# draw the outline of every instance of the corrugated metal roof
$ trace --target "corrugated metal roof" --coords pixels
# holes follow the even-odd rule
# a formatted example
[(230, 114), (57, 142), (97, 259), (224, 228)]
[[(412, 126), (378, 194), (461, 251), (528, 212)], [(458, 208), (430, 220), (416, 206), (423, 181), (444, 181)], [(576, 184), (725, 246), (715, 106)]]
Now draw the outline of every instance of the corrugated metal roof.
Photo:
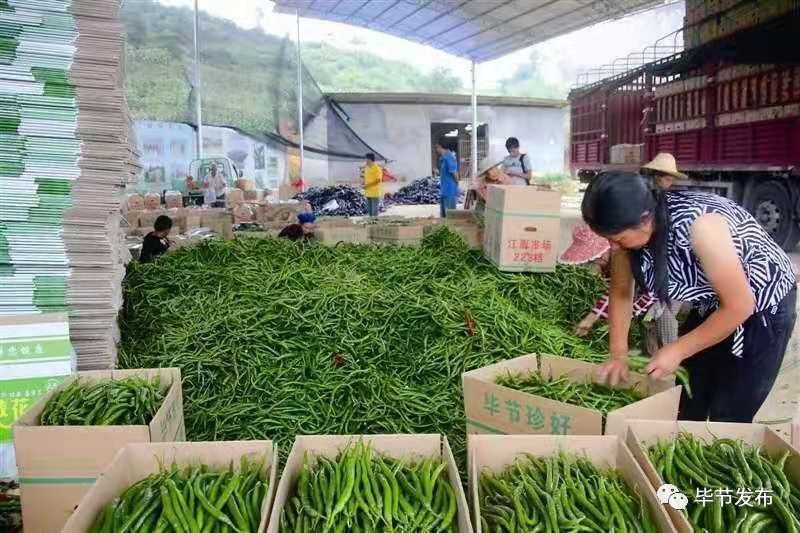
[(665, 0), (275, 0), (275, 11), (283, 13), (294, 13), (297, 8), (301, 16), (339, 22), (383, 32), (434, 47), (454, 55), (481, 62), (494, 59), (543, 41), (611, 19), (617, 18), (665, 3)]
[[(415, 93), (363, 93), (335, 92), (326, 94), (338, 103), (355, 104), (403, 104), (456, 105), (471, 106), (471, 95), (445, 94)], [(566, 100), (523, 97), (495, 96), (484, 96), (478, 95), (478, 106), (532, 107), (562, 108), (568, 104)]]

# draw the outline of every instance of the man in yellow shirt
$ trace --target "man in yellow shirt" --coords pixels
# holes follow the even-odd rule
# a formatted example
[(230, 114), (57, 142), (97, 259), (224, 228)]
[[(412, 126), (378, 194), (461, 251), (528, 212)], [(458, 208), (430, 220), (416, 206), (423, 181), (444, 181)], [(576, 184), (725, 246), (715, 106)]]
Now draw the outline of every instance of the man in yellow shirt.
[(374, 217), (378, 216), (381, 193), (382, 173), (381, 167), (375, 163), (375, 155), (372, 153), (367, 153), (365, 157), (366, 163), (364, 170), (364, 193), (366, 197), (368, 213), (369, 216)]

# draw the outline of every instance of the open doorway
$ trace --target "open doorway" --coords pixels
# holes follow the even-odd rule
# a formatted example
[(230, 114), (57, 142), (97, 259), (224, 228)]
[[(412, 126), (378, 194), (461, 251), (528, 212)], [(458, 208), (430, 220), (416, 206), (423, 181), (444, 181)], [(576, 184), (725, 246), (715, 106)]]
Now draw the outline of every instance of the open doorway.
[[(435, 150), (435, 146), (440, 140), (448, 150), (454, 151), (459, 167), (459, 172), (462, 178), (468, 178), (471, 170), (471, 145), (472, 125), (468, 123), (456, 123), (452, 122), (440, 123), (431, 123), (431, 140), (432, 168), (438, 167), (438, 155)], [(487, 124), (478, 124), (478, 159), (479, 163), (487, 157)]]

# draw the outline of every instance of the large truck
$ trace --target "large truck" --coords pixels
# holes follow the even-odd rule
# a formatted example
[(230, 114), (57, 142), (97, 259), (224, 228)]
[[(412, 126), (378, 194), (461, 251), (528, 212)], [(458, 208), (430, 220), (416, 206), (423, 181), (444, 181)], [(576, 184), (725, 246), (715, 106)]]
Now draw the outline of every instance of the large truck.
[[(800, 0), (687, 0), (685, 24), (681, 31), (685, 48), (670, 49), (664, 41), (636, 56), (626, 58), (629, 68), (620, 68), (618, 63), (606, 67), (599, 79), (586, 79), (569, 94), (571, 109), (571, 165), (573, 173), (586, 182), (600, 172), (610, 170), (635, 170), (660, 152), (673, 153), (680, 169), (692, 179), (677, 184), (685, 188), (707, 190), (729, 197), (749, 210), (784, 249), (793, 250), (800, 239), (800, 36)], [(669, 37), (679, 43), (678, 33)]]

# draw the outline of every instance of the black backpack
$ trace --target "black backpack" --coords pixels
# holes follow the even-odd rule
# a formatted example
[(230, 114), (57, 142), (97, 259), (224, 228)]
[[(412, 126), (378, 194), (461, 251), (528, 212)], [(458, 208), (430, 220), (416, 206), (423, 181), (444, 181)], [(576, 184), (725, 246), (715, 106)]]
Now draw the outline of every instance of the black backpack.
[[(522, 173), (527, 175), (527, 171), (525, 167), (524, 158), (527, 155), (524, 153), (520, 153), (519, 159), (521, 166)], [(530, 178), (531, 177), (527, 176), (524, 178), (528, 185), (530, 185)]]

